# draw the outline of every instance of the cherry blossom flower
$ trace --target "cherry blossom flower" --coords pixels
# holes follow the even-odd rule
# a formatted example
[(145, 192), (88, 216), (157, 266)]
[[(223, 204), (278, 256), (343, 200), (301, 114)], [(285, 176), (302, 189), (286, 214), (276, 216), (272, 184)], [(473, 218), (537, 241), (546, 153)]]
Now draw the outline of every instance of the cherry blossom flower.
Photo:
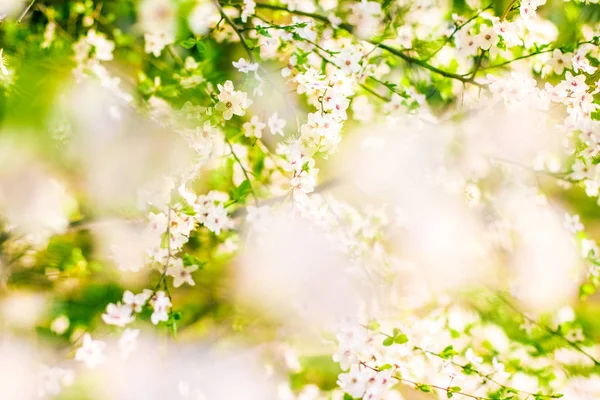
[(585, 47), (581, 47), (576, 53), (572, 60), (572, 66), (574, 71), (577, 72), (581, 71), (588, 74), (592, 74), (598, 69), (591, 65), (589, 60), (586, 56), (589, 50)]
[(151, 299), (151, 304), (153, 308), (153, 312), (151, 316), (151, 322), (156, 326), (160, 321), (164, 322), (168, 321), (169, 317), (168, 313), (171, 306), (171, 302), (170, 300), (163, 291), (157, 291)]
[(73, 370), (60, 368), (61, 367), (52, 367), (52, 368), (45, 366), (42, 375), (42, 383), (38, 393), (40, 397), (57, 396), (62, 392), (62, 388), (66, 386), (71, 386), (74, 380), (74, 374)]
[(202, 36), (207, 34), (212, 26), (217, 24), (220, 18), (218, 9), (213, 2), (200, 2), (191, 12), (189, 15), (188, 20), (190, 28), (195, 35)]
[(192, 276), (192, 273), (199, 269), (197, 265), (185, 266), (183, 265), (183, 261), (180, 259), (174, 259), (170, 264), (167, 270), (167, 275), (173, 277), (173, 285), (175, 288), (180, 287), (183, 283), (187, 283), (191, 286), (196, 286)]
[(234, 90), (233, 82), (227, 80), (224, 85), (218, 84), (219, 93), (218, 98), (219, 102), (216, 107), (216, 109), (223, 112), (223, 118), (226, 120), (230, 120), (233, 115), (244, 116), (247, 108), (252, 104), (251, 100), (247, 98), (247, 94), (243, 92)]
[(164, 32), (148, 32), (144, 34), (145, 44), (145, 49), (146, 53), (154, 55), (155, 57), (159, 57), (165, 47), (173, 43), (174, 39), (170, 37)]
[(254, 0), (244, 0), (243, 3), (241, 18), (242, 22), (246, 23), (248, 19), (248, 17), (252, 16), (255, 12), (255, 10), (256, 4)]
[(499, 38), (498, 34), (495, 29), (486, 25), (482, 25), (480, 33), (476, 36), (476, 42), (479, 47), (484, 50), (488, 50), (492, 47), (495, 47), (499, 42)]
[(257, 63), (253, 63), (249, 61), (247, 61), (243, 58), (240, 58), (237, 62), (235, 61), (232, 63), (235, 68), (240, 72), (244, 73), (253, 72), (257, 71), (257, 70), (259, 66)]
[(262, 132), (266, 126), (266, 124), (262, 122), (258, 116), (254, 114), (249, 122), (244, 123), (242, 127), (244, 131), (245, 137), (249, 137), (262, 138)]
[(78, 361), (83, 361), (88, 368), (94, 368), (102, 363), (106, 360), (106, 356), (104, 355), (104, 351), (106, 347), (106, 343), (102, 341), (98, 340), (93, 340), (89, 333), (85, 333), (82, 339), (82, 346), (76, 351), (75, 358)]
[(61, 335), (65, 333), (68, 329), (70, 325), (70, 321), (68, 317), (65, 315), (60, 315), (60, 316), (54, 319), (50, 327), (51, 331), (57, 334), (57, 335)]
[(130, 323), (135, 319), (132, 314), (133, 311), (130, 305), (124, 304), (107, 304), (106, 312), (102, 316), (103, 321), (108, 324), (123, 327)]
[(546, 62), (545, 71), (552, 71), (556, 74), (561, 75), (565, 69), (571, 68), (573, 55), (572, 53), (562, 53), (560, 49), (555, 49), (552, 54), (552, 57)]
[(536, 12), (537, 8), (545, 4), (547, 0), (525, 0), (520, 2), (520, 14), (522, 18), (526, 21), (530, 21), (536, 18), (537, 16)]
[(495, 18), (492, 20), (494, 28), (498, 34), (502, 37), (507, 47), (513, 47), (522, 45), (523, 41), (519, 36), (518, 24), (506, 20), (502, 21), (498, 18)]
[(134, 329), (126, 328), (123, 332), (118, 342), (119, 347), (122, 359), (127, 359), (131, 353), (137, 349), (137, 341), (140, 333), (140, 329)]
[(572, 216), (568, 214), (565, 214), (565, 216), (564, 225), (566, 229), (575, 234), (576, 233), (583, 230), (584, 228), (583, 224), (580, 222), (580, 218), (579, 215), (574, 215)]
[(105, 35), (97, 32), (93, 29), (88, 31), (86, 39), (87, 42), (94, 47), (95, 51), (95, 55), (96, 59), (104, 61), (109, 61), (113, 59), (113, 53), (115, 46), (114, 42), (107, 40)]
[(127, 289), (123, 294), (123, 303), (128, 306), (134, 311), (138, 313), (142, 311), (143, 307), (147, 302), (150, 297), (150, 293), (146, 292), (140, 293), (136, 295)]
[(223, 229), (228, 229), (232, 227), (232, 223), (228, 216), (223, 204), (218, 204), (210, 209), (205, 221), (204, 224), (207, 228), (216, 234), (219, 235)]
[(312, 169), (311, 172), (306, 171), (302, 171), (294, 176), (290, 182), (294, 190), (293, 191), (295, 199), (303, 201), (306, 200), (306, 194), (313, 193), (316, 183), (314, 174), (316, 173), (315, 169)]
[(362, 54), (358, 51), (356, 49), (348, 48), (337, 54), (335, 59), (338, 66), (344, 71), (348, 73), (356, 73), (360, 71), (361, 67), (360, 62), (362, 59)]
[(371, 375), (367, 370), (361, 370), (357, 365), (353, 365), (349, 372), (340, 374), (337, 383), (342, 390), (350, 395), (354, 398), (362, 398), (365, 393), (367, 381), (370, 379)]
[(284, 128), (286, 124), (286, 120), (278, 117), (278, 113), (276, 111), (275, 113), (271, 115), (268, 119), (267, 123), (271, 134), (275, 135), (278, 134), (282, 136), (284, 136), (283, 128)]

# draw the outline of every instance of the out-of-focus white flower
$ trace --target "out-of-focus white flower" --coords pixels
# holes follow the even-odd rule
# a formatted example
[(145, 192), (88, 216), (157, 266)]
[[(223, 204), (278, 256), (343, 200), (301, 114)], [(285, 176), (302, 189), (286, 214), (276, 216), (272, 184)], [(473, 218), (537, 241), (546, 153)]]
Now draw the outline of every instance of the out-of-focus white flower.
[(82, 342), (82, 346), (76, 351), (75, 358), (78, 361), (83, 361), (88, 368), (94, 368), (99, 365), (103, 363), (106, 359), (106, 355), (103, 353), (106, 347), (106, 343), (102, 341), (98, 340), (93, 340), (89, 333), (85, 333), (83, 337)]
[(24, 0), (2, 0), (0, 3), (0, 16), (7, 17), (11, 18), (18, 15), (18, 14), (26, 5)]
[(127, 359), (131, 353), (135, 351), (137, 348), (138, 343), (137, 342), (140, 333), (140, 329), (132, 329), (128, 328), (123, 331), (118, 343), (121, 354), (122, 359)]
[(172, 305), (169, 296), (168, 298), (163, 291), (159, 291), (152, 297), (150, 302), (153, 308), (153, 312), (151, 316), (151, 321), (155, 326), (160, 322), (164, 322), (168, 321), (169, 317), (168, 312)]
[(3, 52), (4, 52), (4, 48), (0, 48), (0, 72), (5, 75), (9, 75), (9, 72), (6, 65), (7, 65), (7, 59)]
[(45, 368), (42, 374), (42, 378), (41, 386), (38, 391), (39, 397), (56, 396), (60, 394), (64, 386), (70, 386), (74, 380), (74, 372), (69, 369), (65, 369), (57, 367), (45, 367)]
[(260, 119), (257, 115), (253, 115), (249, 122), (244, 123), (242, 127), (244, 131), (245, 137), (249, 137), (262, 138), (262, 132), (266, 126), (266, 124), (260, 120)]
[(54, 319), (51, 324), (50, 327), (51, 330), (58, 335), (61, 335), (66, 332), (70, 325), (70, 321), (68, 317), (65, 315), (60, 315), (60, 316)]
[(257, 70), (259, 66), (257, 63), (252, 63), (254, 62), (247, 61), (243, 58), (241, 58), (236, 62), (236, 61), (232, 62), (233, 66), (240, 72), (244, 73), (253, 72), (257, 71)]
[(130, 323), (135, 319), (132, 315), (133, 311), (130, 305), (124, 304), (111, 304), (113, 303), (107, 305), (106, 312), (102, 316), (103, 321), (108, 324), (123, 327)]
[(248, 19), (248, 17), (252, 16), (255, 12), (256, 2), (253, 0), (243, 0), (243, 4), (241, 18), (242, 22), (246, 23)]
[(188, 22), (191, 30), (198, 36), (202, 36), (208, 33), (209, 29), (219, 21), (219, 12), (218, 10), (212, 1), (204, 1), (199, 4), (193, 9), (188, 18)]
[(581, 223), (579, 215), (574, 215), (572, 216), (568, 214), (565, 214), (564, 225), (566, 229), (573, 233), (576, 233), (583, 230), (584, 228), (583, 224)]
[(268, 119), (268, 126), (271, 134), (275, 135), (278, 134), (282, 136), (284, 136), (283, 128), (284, 128), (286, 124), (286, 120), (278, 117), (278, 113), (276, 111), (275, 113), (271, 115)]
[(154, 55), (155, 57), (159, 57), (165, 47), (173, 43), (173, 39), (165, 34), (164, 32), (149, 32), (144, 34), (145, 44), (145, 51), (146, 53)]

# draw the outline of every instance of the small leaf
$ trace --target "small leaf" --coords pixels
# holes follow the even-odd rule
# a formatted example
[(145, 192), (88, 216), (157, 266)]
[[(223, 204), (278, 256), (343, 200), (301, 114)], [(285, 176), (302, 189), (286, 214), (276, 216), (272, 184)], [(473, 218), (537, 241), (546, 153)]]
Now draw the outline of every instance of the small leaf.
[(188, 204), (184, 204), (186, 205), (183, 205), (180, 211), (185, 214), (191, 216), (195, 216), (196, 214), (196, 212), (193, 207)]
[(182, 259), (184, 266), (186, 266), (197, 265), (199, 269), (201, 269), (205, 266), (207, 262), (199, 259), (195, 256), (188, 253), (184, 253), (182, 257)]
[(243, 201), (248, 195), (251, 191), (251, 185), (250, 183), (246, 178), (237, 188), (236, 187), (232, 193), (232, 197), (236, 200), (240, 202), (244, 202)]
[(454, 350), (452, 345), (448, 345), (440, 354), (440, 356), (445, 359), (446, 359), (458, 354), (455, 350)]
[(271, 38), (272, 37), (268, 31), (269, 30), (261, 27), (257, 27), (256, 29), (258, 34), (262, 35), (263, 36)]
[(204, 56), (207, 50), (206, 43), (205, 45), (202, 41), (198, 41), (195, 45), (198, 52), (201, 56), (201, 58), (204, 58)]
[(387, 338), (383, 340), (383, 345), (386, 346), (391, 346), (394, 342), (394, 338), (392, 337), (387, 337)]
[(420, 391), (427, 393), (432, 391), (430, 390), (432, 390), (430, 386), (426, 384), (417, 384), (417, 389), (422, 390)]
[(409, 338), (404, 334), (400, 334), (394, 338), (394, 342), (397, 344), (403, 344), (408, 342), (409, 340)]
[(165, 248), (165, 249), (169, 247), (170, 235), (166, 232), (162, 235), (161, 240), (161, 248)]
[(367, 326), (367, 327), (369, 330), (373, 330), (375, 331), (379, 330), (381, 326), (379, 322), (375, 320), (371, 320)]
[(189, 38), (179, 43), (181, 46), (187, 49), (191, 49), (192, 48), (196, 45), (197, 41), (195, 38)]

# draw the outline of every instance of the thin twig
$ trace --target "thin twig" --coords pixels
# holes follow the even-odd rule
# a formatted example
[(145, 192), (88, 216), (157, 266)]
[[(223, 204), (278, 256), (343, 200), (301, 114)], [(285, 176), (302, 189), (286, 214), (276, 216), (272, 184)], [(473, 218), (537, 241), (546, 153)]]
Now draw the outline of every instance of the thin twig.
[[(371, 40), (367, 40), (367, 42), (384, 50), (400, 58), (410, 64), (414, 64), (444, 77), (454, 79), (480, 87), (485, 87), (486, 85), (477, 82), (473, 80), (457, 74), (442, 70), (422, 60), (404, 54), (402, 50), (397, 49), (383, 43)], [(262, 8), (281, 11), (293, 14), (309, 17), (322, 22), (333, 27), (333, 26), (327, 17), (317, 14), (305, 12), (297, 10), (289, 10), (288, 8), (281, 6), (262, 3), (256, 3), (256, 8)], [(340, 24), (339, 27), (354, 36), (353, 27), (347, 24)]]
[(482, 13), (492, 7), (493, 3), (490, 3), (487, 7), (481, 10), (470, 18), (460, 25), (456, 26), (454, 30), (439, 48), (437, 49), (431, 54), (422, 60), (426, 62), (432, 58), (442, 50), (454, 37), (458, 32), (468, 24), (475, 19)]
[(547, 332), (552, 335), (560, 339), (593, 362), (596, 367), (600, 367), (600, 362), (593, 356), (587, 352), (576, 343), (570, 340), (562, 335), (557, 331), (542, 323), (530, 317), (521, 311), (501, 294), (498, 294), (498, 298), (510, 308), (531, 323), (539, 327)]
[(253, 188), (248, 172), (244, 166), (240, 159), (234, 151), (232, 143), (226, 138), (225, 139), (225, 140), (228, 145), (230, 149), (231, 153), (238, 164), (241, 168), (244, 175), (249, 184), (250, 191), (257, 205), (259, 204), (258, 198)]
[[(430, 384), (424, 384), (400, 377), (394, 374), (391, 377), (401, 382), (407, 383), (415, 386), (416, 390), (417, 389), (426, 385), (426, 386), (454, 394), (459, 395), (478, 400), (494, 400), (490, 398), (474, 395), (458, 391), (454, 391), (449, 387), (444, 387), (436, 385)], [(372, 367), (363, 362), (360, 362), (360, 365), (364, 366), (364, 367), (376, 372), (381, 372), (381, 370), (377, 368)]]
[(23, 12), (19, 18), (17, 22), (17, 23), (21, 23), (23, 19), (29, 11), (34, 4), (36, 0), (32, 0), (28, 6)]
[(511, 2), (504, 11), (501, 17), (500, 16), (500, 21), (504, 21), (514, 5), (516, 4), (518, 0), (512, 0)]
[[(550, 52), (552, 52), (557, 49), (563, 51), (563, 47), (555, 47), (547, 49), (531, 53), (516, 57), (512, 59), (496, 64), (481, 68), (479, 70), (486, 70), (501, 67), (512, 63), (516, 61), (529, 58), (538, 55)], [(587, 44), (594, 43), (591, 41), (582, 41), (584, 42), (579, 42), (575, 44), (575, 48), (576, 48), (582, 45)]]

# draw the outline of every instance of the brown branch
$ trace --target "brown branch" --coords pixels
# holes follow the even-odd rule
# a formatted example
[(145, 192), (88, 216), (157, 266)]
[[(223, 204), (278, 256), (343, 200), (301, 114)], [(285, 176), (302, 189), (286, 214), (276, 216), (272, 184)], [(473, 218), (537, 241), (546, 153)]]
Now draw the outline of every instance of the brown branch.
[[(430, 384), (424, 384), (400, 377), (394, 374), (391, 377), (401, 382), (410, 384), (415, 386), (416, 389), (425, 385), (429, 387), (444, 391), (450, 393), (464, 396), (470, 398), (478, 400), (494, 400), (487, 397), (483, 397), (462, 392), (458, 391), (454, 391), (449, 387), (444, 387), (436, 385)], [(380, 369), (369, 366), (365, 363), (361, 361), (360, 364), (365, 367), (376, 372), (381, 372)]]
[[(422, 60), (406, 55), (402, 51), (385, 44), (384, 43), (371, 40), (367, 40), (367, 42), (384, 50), (400, 58), (410, 64), (414, 64), (446, 78), (454, 79), (480, 87), (486, 87), (486, 85), (477, 82), (470, 78), (465, 77), (461, 75), (442, 70)], [(328, 18), (322, 15), (295, 10), (292, 11), (285, 7), (281, 6), (262, 3), (256, 3), (256, 7), (260, 8), (286, 12), (292, 14), (309, 17), (322, 22), (330, 26), (335, 28)], [(352, 35), (354, 35), (354, 29), (351, 25), (345, 24), (341, 24), (337, 27), (346, 31)]]

